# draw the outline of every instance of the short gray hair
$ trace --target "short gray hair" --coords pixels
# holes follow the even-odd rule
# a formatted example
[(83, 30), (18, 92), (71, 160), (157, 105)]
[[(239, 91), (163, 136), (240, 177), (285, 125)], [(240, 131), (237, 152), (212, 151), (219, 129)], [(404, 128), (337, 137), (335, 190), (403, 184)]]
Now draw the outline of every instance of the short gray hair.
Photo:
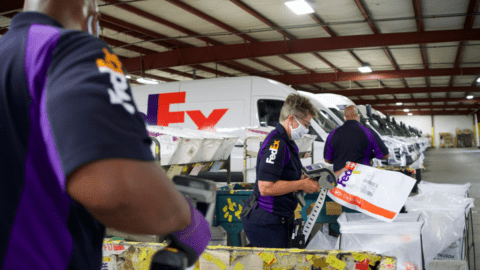
[(282, 108), (280, 114), (279, 122), (283, 122), (291, 115), (296, 115), (303, 118), (310, 114), (314, 118), (318, 117), (315, 107), (307, 97), (295, 93), (291, 93), (293, 94), (288, 95)]

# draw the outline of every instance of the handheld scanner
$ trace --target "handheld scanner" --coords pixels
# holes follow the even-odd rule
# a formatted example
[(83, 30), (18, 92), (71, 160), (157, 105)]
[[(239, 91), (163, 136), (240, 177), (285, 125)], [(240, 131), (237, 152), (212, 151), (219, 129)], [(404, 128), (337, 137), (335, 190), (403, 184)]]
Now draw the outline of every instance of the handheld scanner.
[(319, 184), (321, 188), (327, 190), (327, 191), (335, 188), (337, 184), (337, 178), (333, 171), (324, 167), (322, 164), (318, 163), (319, 164), (314, 164), (303, 167), (302, 168), (303, 171), (308, 177), (318, 181)]
[(214, 181), (197, 178), (185, 176), (180, 176), (178, 175), (173, 177), (172, 181), (173, 181), (176, 187), (186, 198), (190, 199), (196, 209), (200, 211), (205, 217), (211, 226), (213, 223), (215, 209), (216, 195), (216, 185)]
[[(175, 176), (172, 180), (176, 186), (176, 187), (186, 198), (190, 199), (195, 208), (203, 214), (210, 225), (212, 225), (214, 216), (216, 196), (216, 187), (215, 182), (208, 180), (184, 176)], [(185, 270), (188, 266), (192, 266), (198, 258), (194, 250), (176, 241), (174, 237), (171, 234), (167, 240), (171, 240), (169, 246), (155, 253), (152, 259), (150, 270)]]

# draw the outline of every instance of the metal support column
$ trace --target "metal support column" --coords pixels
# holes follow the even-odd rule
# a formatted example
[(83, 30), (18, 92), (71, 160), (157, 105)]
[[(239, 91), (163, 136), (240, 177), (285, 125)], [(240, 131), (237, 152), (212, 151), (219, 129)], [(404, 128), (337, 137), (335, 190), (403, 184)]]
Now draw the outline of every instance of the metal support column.
[(476, 144), (480, 149), (480, 142), (479, 140), (480, 136), (479, 131), (480, 133), (480, 127), (479, 123), (480, 119), (479, 120), (480, 111), (477, 111), (474, 115), (474, 131)]
[(434, 130), (434, 117), (435, 116), (431, 115), (431, 121), (432, 125), (431, 123), (432, 129), (431, 128), (432, 132), (431, 137), (432, 141), (432, 147), (435, 147), (435, 143)]

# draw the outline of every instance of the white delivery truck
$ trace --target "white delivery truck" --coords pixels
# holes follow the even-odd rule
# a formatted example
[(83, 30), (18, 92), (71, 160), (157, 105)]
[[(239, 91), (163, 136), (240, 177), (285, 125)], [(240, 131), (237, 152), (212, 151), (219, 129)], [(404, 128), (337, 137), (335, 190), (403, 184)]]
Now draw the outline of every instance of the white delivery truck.
[[(144, 114), (148, 125), (179, 127), (202, 130), (217, 131), (224, 134), (238, 136), (239, 140), (233, 150), (231, 156), (231, 162), (232, 178), (243, 179), (243, 145), (246, 137), (259, 136), (266, 136), (278, 123), (281, 108), (287, 96), (297, 92), (290, 87), (276, 81), (259, 77), (243, 77), (225, 78), (175, 82), (152, 85), (132, 86), (133, 97), (139, 111)], [(314, 143), (314, 163), (323, 162), (323, 154), (324, 142), (328, 133), (324, 128), (331, 128), (324, 115), (321, 115), (320, 119), (311, 122), (310, 134), (318, 136)], [(247, 171), (247, 182), (255, 182), (256, 158), (249, 158), (246, 163)], [(247, 142), (250, 151), (258, 151), (260, 142), (252, 140)], [(305, 164), (311, 164), (311, 159), (302, 159)]]
[[(329, 106), (330, 105), (328, 95), (339, 96), (339, 95), (331, 94), (315, 94), (308, 92), (302, 91), (298, 91), (298, 93), (309, 98), (311, 100), (316, 102), (315, 104), (318, 110), (332, 122), (333, 122), (336, 127), (342, 126), (345, 120), (345, 118), (341, 119), (337, 114), (333, 112)], [(324, 96), (322, 95), (327, 95), (323, 98), (320, 96)], [(352, 103), (351, 105), (356, 105)]]
[[(344, 111), (346, 107), (351, 105), (355, 105), (355, 103), (347, 97), (336, 94), (313, 94), (306, 92), (301, 92), (301, 94), (307, 96), (321, 104), (319, 107), (319, 110), (326, 113), (328, 112), (331, 116), (333, 120), (337, 122), (341, 125), (345, 122), (345, 118)], [(388, 137), (382, 136), (383, 134), (377, 132), (382, 139), (389, 150), (389, 159), (385, 161), (374, 159), (375, 165), (380, 166), (384, 162), (390, 165), (395, 166), (406, 166), (406, 159), (405, 154), (402, 154), (402, 147), (399, 142), (393, 140)], [(361, 120), (362, 124), (366, 125), (367, 124), (364, 117), (361, 114)], [(374, 127), (368, 126), (372, 129)]]
[[(389, 159), (389, 165), (394, 165), (403, 166), (410, 165), (418, 159), (419, 153), (415, 145), (415, 141), (409, 139), (404, 137), (400, 133), (396, 133), (396, 131), (391, 129), (388, 125), (385, 119), (381, 118), (380, 114), (374, 109), (372, 109), (372, 118), (368, 117), (367, 110), (365, 105), (358, 105), (357, 107), (361, 114), (362, 122), (366, 123), (368, 118), (368, 126), (377, 132), (382, 138), (383, 142), (389, 141), (396, 144), (400, 147), (401, 151), (400, 151), (402, 158), (405, 156), (406, 163), (402, 160), (401, 164), (391, 163)], [(398, 149), (396, 149), (395, 154), (396, 158), (398, 155)]]

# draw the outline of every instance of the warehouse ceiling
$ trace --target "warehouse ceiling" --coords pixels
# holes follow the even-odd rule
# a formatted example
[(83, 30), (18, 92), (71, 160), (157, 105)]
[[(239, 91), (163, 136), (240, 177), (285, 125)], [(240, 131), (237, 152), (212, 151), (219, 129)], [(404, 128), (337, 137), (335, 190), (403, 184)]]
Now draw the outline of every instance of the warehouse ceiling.
[[(451, 114), (471, 114), (480, 107), (480, 89), (477, 80), (480, 75), (480, 19), (478, 15), (479, 0), (409, 0), (405, 1), (383, 0), (317, 0), (309, 2), (315, 12), (311, 14), (297, 15), (287, 8), (283, 0), (123, 0), (99, 1), (101, 14), (101, 36), (122, 59), (132, 78), (146, 77), (166, 82), (223, 77), (256, 75), (280, 81), (296, 89), (317, 93), (335, 93), (347, 96), (359, 104), (371, 104), (376, 109), (393, 114), (406, 114), (403, 109), (410, 109), (410, 113), (422, 115)], [(12, 17), (22, 9), (23, 1), (11, 0), (0, 7), (0, 35), (5, 33)], [(361, 74), (357, 68), (365, 64), (369, 65), (374, 72)]]

